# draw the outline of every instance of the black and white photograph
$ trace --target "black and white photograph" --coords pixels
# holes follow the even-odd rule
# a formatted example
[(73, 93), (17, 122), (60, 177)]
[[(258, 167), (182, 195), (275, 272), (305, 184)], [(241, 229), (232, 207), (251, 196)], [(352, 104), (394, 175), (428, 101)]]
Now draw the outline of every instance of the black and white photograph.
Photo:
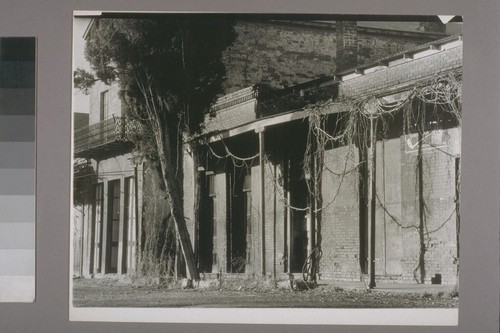
[(155, 12), (75, 12), (73, 17), (72, 182), (70, 265), (70, 320), (117, 321), (320, 324), (457, 325), (459, 308), (462, 90), (463, 57), (462, 16), (406, 16), (310, 14), (255, 14)]

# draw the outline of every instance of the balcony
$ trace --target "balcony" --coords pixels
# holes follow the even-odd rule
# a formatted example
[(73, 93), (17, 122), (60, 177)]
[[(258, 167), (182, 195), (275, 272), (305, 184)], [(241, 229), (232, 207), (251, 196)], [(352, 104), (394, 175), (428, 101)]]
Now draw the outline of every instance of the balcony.
[(285, 112), (301, 109), (308, 105), (316, 103), (320, 101), (326, 101), (337, 95), (338, 88), (334, 77), (329, 77), (325, 76), (320, 78), (280, 90), (264, 91), (259, 95), (260, 99), (258, 104), (257, 113), (258, 118), (276, 115)]
[(100, 159), (119, 154), (124, 153), (133, 146), (130, 140), (130, 133), (134, 128), (135, 122), (128, 122), (124, 117), (113, 117), (80, 129), (74, 131), (74, 158), (89, 158)]

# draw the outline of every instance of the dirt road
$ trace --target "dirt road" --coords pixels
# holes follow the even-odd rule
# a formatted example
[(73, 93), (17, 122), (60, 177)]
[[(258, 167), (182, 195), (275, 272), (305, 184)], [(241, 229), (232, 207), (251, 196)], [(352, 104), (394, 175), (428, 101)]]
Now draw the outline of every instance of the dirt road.
[(112, 279), (75, 279), (73, 292), (74, 306), (79, 307), (251, 307), (288, 308), (292, 307), (315, 308), (453, 308), (458, 307), (458, 298), (454, 297), (447, 293), (401, 292), (354, 290), (344, 289), (327, 285), (321, 285), (312, 290), (294, 291), (285, 289), (263, 288), (246, 285), (204, 289), (182, 289), (178, 287), (170, 287), (137, 285)]

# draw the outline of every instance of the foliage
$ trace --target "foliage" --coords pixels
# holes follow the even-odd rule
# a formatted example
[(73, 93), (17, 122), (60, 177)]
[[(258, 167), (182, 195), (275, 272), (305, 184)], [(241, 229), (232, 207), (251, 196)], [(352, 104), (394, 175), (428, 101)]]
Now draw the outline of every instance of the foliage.
[(73, 74), (74, 78), (74, 87), (82, 91), (85, 95), (89, 94), (92, 87), (96, 81), (96, 78), (92, 74), (85, 70), (80, 68), (77, 68), (74, 72)]
[[(136, 148), (142, 150), (147, 157), (158, 162), (159, 168), (172, 218), (175, 223), (190, 275), (197, 280), (198, 274), (195, 266), (193, 252), (182, 209), (182, 161), (181, 154), (184, 138), (200, 130), (205, 116), (221, 90), (225, 75), (225, 68), (221, 57), (223, 51), (235, 40), (234, 22), (207, 15), (195, 16), (170, 15), (161, 17), (153, 16), (142, 19), (133, 18), (123, 19), (100, 18), (94, 20), (87, 39), (85, 54), (97, 78), (106, 84), (119, 83), (127, 117), (140, 121), (143, 125), (143, 135), (137, 135)], [(169, 237), (164, 237), (163, 242), (170, 242)], [(165, 243), (162, 248), (170, 246)], [(89, 83), (88, 79), (83, 83)]]
[(233, 41), (235, 37), (232, 21), (216, 19), (208, 17), (200, 18), (184, 18), (176, 16), (172, 18), (144, 19), (96, 19), (90, 37), (87, 41), (85, 56), (89, 61), (97, 77), (107, 85), (118, 80), (128, 102), (135, 104), (129, 111), (135, 112), (142, 120), (146, 114), (144, 109), (146, 102), (140, 85), (143, 85), (154, 93), (152, 96), (168, 115), (168, 120), (187, 126), (180, 129), (192, 132), (198, 130), (205, 114), (209, 112), (210, 107), (220, 90), (225, 76), (225, 68), (220, 55)]
[(95, 180), (96, 175), (92, 165), (89, 160), (83, 159), (75, 159), (73, 167), (74, 178), (73, 185), (74, 189), (73, 194), (73, 200), (75, 205), (81, 205), (88, 204), (92, 196), (92, 186)]
[(165, 202), (165, 193), (156, 169), (156, 163), (149, 163), (145, 168), (144, 172), (143, 195), (144, 204), (142, 217), (146, 223), (142, 223), (142, 248), (139, 253), (140, 257), (138, 261), (138, 274), (140, 277), (153, 279), (166, 276), (173, 276), (176, 252), (175, 228), (168, 207)]

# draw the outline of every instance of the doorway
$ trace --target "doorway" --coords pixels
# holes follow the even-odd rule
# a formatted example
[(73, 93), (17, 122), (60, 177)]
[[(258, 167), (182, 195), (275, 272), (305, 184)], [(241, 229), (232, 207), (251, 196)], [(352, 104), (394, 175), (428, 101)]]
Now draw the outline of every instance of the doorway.
[(229, 210), (230, 216), (227, 227), (228, 261), (228, 271), (232, 273), (244, 273), (247, 265), (252, 261), (251, 254), (251, 231), (252, 211), (251, 207), (252, 203), (251, 192), (251, 175), (250, 168), (236, 168), (231, 172), (228, 173), (229, 181), (228, 180), (229, 192)]
[(120, 180), (114, 180), (109, 182), (108, 183), (108, 191), (109, 195), (108, 200), (108, 213), (107, 236), (106, 266), (107, 268), (106, 273), (117, 273), (118, 263), (119, 237), (120, 213)]
[(217, 197), (215, 187), (216, 176), (211, 172), (207, 172), (206, 176), (201, 178), (201, 193), (200, 208), (201, 212), (200, 216), (199, 235), (199, 252), (198, 256), (199, 264), (199, 271), (203, 273), (212, 273), (213, 266), (217, 264), (217, 258), (214, 249), (214, 240), (217, 236), (216, 222), (217, 220)]
[(289, 273), (302, 273), (303, 267), (306, 261), (308, 253), (308, 225), (307, 214), (308, 198), (309, 194), (305, 178), (303, 176), (303, 171), (300, 164), (302, 160), (294, 158), (290, 162), (289, 169), (288, 186), (289, 200), (290, 204), (289, 213), (290, 217), (289, 256)]

